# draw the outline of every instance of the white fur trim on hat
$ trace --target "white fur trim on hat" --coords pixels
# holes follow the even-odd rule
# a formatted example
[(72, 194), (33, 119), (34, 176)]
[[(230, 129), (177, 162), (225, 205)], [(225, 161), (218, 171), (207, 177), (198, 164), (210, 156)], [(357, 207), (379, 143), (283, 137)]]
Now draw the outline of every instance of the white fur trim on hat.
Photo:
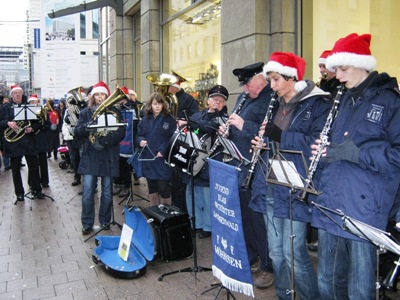
[(304, 90), (307, 86), (307, 85), (306, 81), (302, 81), (304, 80), (296, 82), (294, 86), (294, 90), (298, 93)]
[(338, 53), (334, 53), (327, 58), (326, 62), (326, 66), (330, 71), (335, 72), (334, 67), (341, 66), (347, 66), (364, 69), (370, 72), (374, 70), (376, 66), (376, 60), (373, 56), (369, 55), (363, 55), (347, 52), (340, 52)]
[(137, 93), (132, 89), (130, 89), (128, 90), (130, 95), (138, 96), (137, 95)]
[(176, 83), (172, 84), (172, 86), (177, 88), (180, 89), (181, 89), (180, 85)]
[(297, 73), (297, 69), (292, 67), (284, 66), (281, 64), (275, 61), (267, 61), (269, 62), (265, 65), (264, 69), (266, 73), (271, 72), (276, 72), (282, 75), (299, 78)]
[(23, 89), (19, 86), (12, 86), (10, 91), (10, 95), (12, 95), (13, 92), (17, 90), (23, 91)]
[(326, 58), (319, 58), (318, 60), (318, 64), (325, 64), (326, 62)]
[(105, 87), (101, 86), (96, 86), (98, 87), (94, 87), (91, 92), (91, 95), (93, 95), (97, 93), (103, 93), (107, 95), (109, 95), (108, 92), (108, 91)]

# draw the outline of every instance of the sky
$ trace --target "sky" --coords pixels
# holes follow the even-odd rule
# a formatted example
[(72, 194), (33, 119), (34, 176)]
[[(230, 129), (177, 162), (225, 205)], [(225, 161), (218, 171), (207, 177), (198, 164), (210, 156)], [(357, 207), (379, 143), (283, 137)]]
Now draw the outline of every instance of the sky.
[(2, 0), (0, 12), (0, 47), (5, 46), (17, 46), (21, 47), (24, 45), (26, 38), (26, 11), (28, 7), (29, 0), (18, 0), (8, 1)]

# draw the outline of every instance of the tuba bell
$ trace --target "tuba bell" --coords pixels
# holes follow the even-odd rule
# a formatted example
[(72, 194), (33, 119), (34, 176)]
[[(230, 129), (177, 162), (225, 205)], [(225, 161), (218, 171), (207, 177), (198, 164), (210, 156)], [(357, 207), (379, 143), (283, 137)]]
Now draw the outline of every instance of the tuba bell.
[(82, 86), (78, 86), (80, 87), (77, 87), (67, 92), (73, 96), (74, 97), (67, 102), (72, 105), (76, 105), (80, 106), (84, 105), (84, 100), (82, 97)]
[[(118, 114), (114, 111), (111, 110), (111, 107), (121, 100), (127, 97), (126, 95), (118, 85), (117, 84), (116, 90), (105, 100), (99, 105), (93, 114), (90, 123), (92, 124), (96, 124), (99, 116), (109, 114), (114, 115), (117, 121), (118, 122), (119, 122), (118, 118)], [(105, 136), (112, 130), (105, 130), (103, 131), (97, 131), (93, 133), (90, 134), (89, 139), (92, 144), (94, 144), (96, 140), (96, 137)]]
[(148, 75), (147, 74), (146, 78), (149, 82), (153, 84), (155, 93), (156, 92), (158, 92), (162, 94), (168, 103), (172, 115), (176, 118), (178, 113), (178, 101), (177, 96), (171, 93), (168, 93), (169, 86), (170, 86), (178, 81), (177, 77), (173, 75), (165, 73), (152, 73)]

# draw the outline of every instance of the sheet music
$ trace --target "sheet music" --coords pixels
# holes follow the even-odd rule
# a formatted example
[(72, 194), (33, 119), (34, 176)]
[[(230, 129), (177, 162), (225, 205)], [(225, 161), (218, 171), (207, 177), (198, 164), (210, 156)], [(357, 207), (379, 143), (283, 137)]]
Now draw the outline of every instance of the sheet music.
[[(290, 184), (295, 187), (304, 187), (304, 184), (293, 162), (291, 161), (280, 160), (274, 159), (270, 159), (269, 162), (276, 177), (277, 181), (288, 184)], [(287, 176), (289, 180), (289, 183), (287, 179), (286, 179), (285, 172)]]
[(35, 120), (37, 119), (36, 110), (40, 109), (39, 108), (38, 106), (30, 105), (24, 105), (20, 106), (14, 106), (12, 107), (14, 111), (14, 120), (16, 121), (23, 120), (21, 121), (31, 120)]

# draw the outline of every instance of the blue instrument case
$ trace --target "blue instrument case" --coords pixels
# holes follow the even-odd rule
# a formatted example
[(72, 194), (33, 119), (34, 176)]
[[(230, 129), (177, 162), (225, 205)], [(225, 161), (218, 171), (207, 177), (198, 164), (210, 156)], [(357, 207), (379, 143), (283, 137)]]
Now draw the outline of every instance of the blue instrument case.
[(124, 207), (125, 222), (133, 231), (131, 245), (129, 251), (128, 260), (124, 261), (118, 254), (118, 249), (121, 236), (97, 236), (95, 240), (97, 246), (94, 250), (92, 257), (95, 264), (102, 263), (107, 271), (114, 277), (129, 279), (140, 277), (146, 273), (147, 265), (147, 261), (152, 261), (157, 254), (158, 248), (157, 236), (154, 231), (153, 226), (147, 223), (147, 219), (142, 212), (140, 208), (136, 207)]

